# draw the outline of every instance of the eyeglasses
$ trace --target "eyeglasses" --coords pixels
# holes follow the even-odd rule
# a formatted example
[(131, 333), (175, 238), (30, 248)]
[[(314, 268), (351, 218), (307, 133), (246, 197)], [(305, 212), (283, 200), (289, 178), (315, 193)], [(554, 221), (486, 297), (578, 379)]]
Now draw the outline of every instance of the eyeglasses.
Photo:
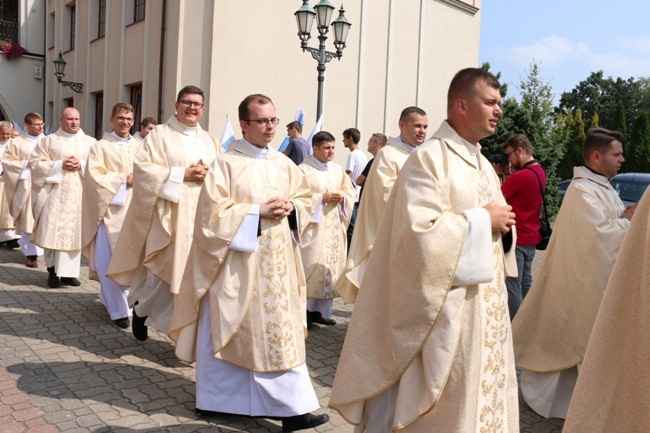
[(269, 124), (273, 126), (278, 125), (280, 121), (280, 119), (276, 117), (277, 118), (266, 119), (268, 118), (258, 119), (248, 119), (244, 121), (249, 122), (254, 122), (258, 124), (260, 126), (265, 126)]
[(512, 151), (508, 152), (506, 152), (506, 156), (509, 158), (510, 155), (518, 149), (513, 149)]
[(134, 122), (134, 119), (132, 118), (120, 116), (117, 116), (116, 119), (121, 122), (125, 121), (130, 123)]
[(44, 125), (44, 123), (30, 123), (31, 126), (38, 127), (43, 127)]
[(202, 108), (204, 105), (203, 103), (187, 100), (180, 100), (179, 103), (183, 106), (188, 108), (191, 107), (198, 109)]

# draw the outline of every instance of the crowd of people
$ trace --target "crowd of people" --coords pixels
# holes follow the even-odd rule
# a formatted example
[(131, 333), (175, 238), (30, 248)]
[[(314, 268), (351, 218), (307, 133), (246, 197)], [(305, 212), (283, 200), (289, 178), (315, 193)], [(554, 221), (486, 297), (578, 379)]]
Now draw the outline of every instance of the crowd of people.
[[(177, 94), (174, 115), (160, 125), (152, 118), (144, 118), (133, 136), (134, 108), (128, 103), (116, 103), (109, 118), (112, 128), (98, 141), (81, 131), (79, 112), (70, 106), (62, 111), (57, 132), (44, 136), (42, 115), (27, 113), (24, 133), (12, 139), (12, 123), (0, 121), (0, 148), (3, 172), (0, 184), (0, 245), (22, 249), (27, 267), (34, 268), (43, 254), (50, 288), (78, 286), (82, 255), (88, 260), (90, 277), (100, 282), (99, 298), (116, 326), (130, 329), (137, 340), (146, 341), (150, 328), (172, 337), (177, 358), (196, 365), (196, 409), (199, 414), (231, 414), (282, 420), (283, 431), (305, 430), (326, 423), (307, 369), (305, 340), (314, 324), (334, 326), (333, 298), (355, 303), (328, 404), (361, 432), (519, 432), (517, 367), (521, 369), (521, 387), (525, 401), (542, 416), (565, 418), (575, 431), (598, 431), (587, 409), (601, 403), (590, 391), (603, 382), (603, 357), (594, 341), (617, 345), (606, 333), (609, 316), (619, 311), (624, 288), (608, 275), (625, 274), (626, 264), (616, 262), (617, 253), (634, 255), (634, 242), (647, 241), (647, 219), (636, 225), (636, 204), (625, 208), (608, 181), (622, 167), (623, 135), (597, 127), (589, 131), (583, 145), (584, 166), (577, 168), (559, 212), (549, 246), (533, 281), (532, 263), (540, 236), (540, 214), (547, 178), (528, 138), (518, 133), (503, 144), (504, 162), (514, 172), (502, 183), (493, 164), (481, 152), (480, 140), (494, 134), (502, 112), (499, 80), (479, 68), (466, 68), (455, 74), (448, 89), (447, 116), (427, 141), (427, 112), (415, 106), (405, 108), (398, 119), (399, 136), (372, 133), (368, 142), (369, 162), (360, 147), (361, 133), (356, 127), (343, 130), (343, 144), (350, 152), (345, 168), (333, 162), (337, 139), (324, 130), (305, 141), (299, 121), (286, 124), (289, 144), (282, 153), (270, 146), (279, 123), (273, 101), (263, 94), (248, 95), (237, 108), (242, 137), (225, 148), (199, 124), (206, 105), (202, 89), (187, 85)], [(628, 229), (637, 231), (636, 240), (624, 237)], [(646, 265), (638, 279), (649, 279)], [(623, 409), (604, 412), (619, 417)]]

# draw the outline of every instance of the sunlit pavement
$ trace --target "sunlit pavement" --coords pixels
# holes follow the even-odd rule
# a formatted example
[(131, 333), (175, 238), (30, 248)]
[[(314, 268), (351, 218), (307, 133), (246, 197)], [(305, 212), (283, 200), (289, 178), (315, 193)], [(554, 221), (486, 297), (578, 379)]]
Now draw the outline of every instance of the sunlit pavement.
[[(107, 432), (134, 433), (157, 432), (281, 432), (280, 422), (231, 416), (225, 417), (201, 418), (194, 414), (194, 368), (174, 358), (172, 343), (164, 336), (151, 331), (149, 340), (143, 343), (137, 341), (128, 329), (124, 330), (115, 326), (98, 300), (98, 283), (89, 280), (87, 266), (82, 267), (81, 286), (50, 289), (46, 283), (47, 273), (41, 257), (37, 270), (24, 267), (24, 258), (19, 251), (0, 248), (0, 433)], [(352, 433), (352, 427), (326, 407), (339, 355), (352, 308), (336, 301), (334, 315), (339, 324), (331, 327), (314, 326), (307, 341), (308, 362), (314, 385), (322, 406), (320, 411), (330, 415), (332, 421), (311, 431)], [(521, 433), (561, 433), (562, 420), (545, 420), (533, 413), (524, 403), (520, 403)]]

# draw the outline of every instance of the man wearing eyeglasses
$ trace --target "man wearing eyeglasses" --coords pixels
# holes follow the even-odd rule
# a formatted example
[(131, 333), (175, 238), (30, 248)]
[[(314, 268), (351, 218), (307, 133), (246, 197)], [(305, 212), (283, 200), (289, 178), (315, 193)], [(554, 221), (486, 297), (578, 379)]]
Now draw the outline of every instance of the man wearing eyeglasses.
[(181, 290), (177, 298), (170, 334), (176, 342), (176, 356), (187, 362), (196, 362), (196, 408), (200, 411), (217, 412), (282, 420), (283, 432), (313, 428), (328, 421), (329, 416), (311, 414), (320, 407), (305, 362), (305, 338), (306, 286), (299, 248), (301, 233), (310, 220), (310, 189), (306, 178), (293, 162), (268, 145), (274, 137), (278, 121), (273, 103), (267, 96), (257, 94), (246, 97), (239, 107), (239, 117), (244, 139), (234, 141), (209, 171), (197, 209), (195, 236)]
[(133, 158), (141, 143), (129, 134), (134, 122), (134, 109), (131, 104), (120, 102), (113, 107), (109, 120), (113, 127), (113, 131), (105, 133), (100, 141), (95, 144), (89, 154), (86, 174), (84, 178), (82, 239), (82, 253), (88, 259), (90, 278), (100, 282), (100, 301), (106, 308), (111, 319), (119, 328), (128, 328), (131, 311), (127, 300), (129, 288), (120, 285), (106, 277), (106, 272), (131, 200), (133, 183)]
[(86, 162), (91, 146), (97, 143), (95, 139), (85, 134), (80, 127), (80, 115), (78, 110), (72, 107), (67, 107), (62, 111), (60, 119), (60, 128), (54, 133), (39, 140), (31, 155), (29, 164), (32, 176), (32, 194), (36, 194), (34, 206), (34, 225), (32, 235), (33, 243), (43, 248), (48, 275), (47, 283), (50, 288), (57, 288), (61, 286), (81, 286), (79, 280), (81, 257), (82, 189)]
[(175, 105), (176, 114), (150, 132), (146, 137), (134, 160), (133, 196), (106, 275), (124, 287), (131, 287), (129, 302), (133, 307), (132, 331), (137, 340), (144, 341), (148, 336), (148, 326), (166, 334), (168, 330), (174, 306), (174, 295), (178, 293), (192, 239), (192, 234), (198, 198), (208, 167), (222, 151), (219, 141), (198, 124), (204, 112), (204, 95), (202, 90), (195, 86), (187, 86), (179, 91)]
[(30, 156), (39, 139), (43, 138), (44, 123), (41, 114), (32, 111), (24, 116), (26, 130), (9, 142), (2, 156), (2, 164), (4, 172), (3, 177), (5, 188), (5, 193), (10, 206), (9, 210), (14, 220), (15, 227), (20, 231), (20, 248), (26, 259), (25, 266), (32, 268), (37, 268), (37, 257), (43, 255), (43, 249), (33, 244), (31, 239), (34, 223), (33, 210), (31, 196), (31, 172), (28, 164)]

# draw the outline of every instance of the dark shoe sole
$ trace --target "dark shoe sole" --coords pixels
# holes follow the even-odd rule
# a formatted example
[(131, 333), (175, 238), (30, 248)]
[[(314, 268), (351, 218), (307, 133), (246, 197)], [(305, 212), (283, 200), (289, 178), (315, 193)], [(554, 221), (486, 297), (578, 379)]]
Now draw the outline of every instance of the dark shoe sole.
[(133, 312), (132, 323), (132, 332), (135, 338), (140, 341), (146, 341), (148, 338), (148, 331), (147, 327), (145, 323), (147, 317), (139, 317), (136, 313), (134, 308)]
[[(326, 414), (316, 415), (310, 414), (306, 414), (299, 417), (292, 417), (288, 419), (283, 420), (282, 424), (283, 432), (290, 432), (307, 429), (313, 428), (323, 424), (329, 421), (329, 416)], [(296, 419), (301, 418), (303, 419)]]
[(77, 287), (81, 285), (80, 281), (79, 280), (75, 278), (65, 277), (61, 277), (60, 280), (62, 285)]
[(120, 318), (122, 319), (118, 319), (114, 320), (115, 325), (121, 328), (125, 329), (129, 327), (130, 323), (128, 318)]

